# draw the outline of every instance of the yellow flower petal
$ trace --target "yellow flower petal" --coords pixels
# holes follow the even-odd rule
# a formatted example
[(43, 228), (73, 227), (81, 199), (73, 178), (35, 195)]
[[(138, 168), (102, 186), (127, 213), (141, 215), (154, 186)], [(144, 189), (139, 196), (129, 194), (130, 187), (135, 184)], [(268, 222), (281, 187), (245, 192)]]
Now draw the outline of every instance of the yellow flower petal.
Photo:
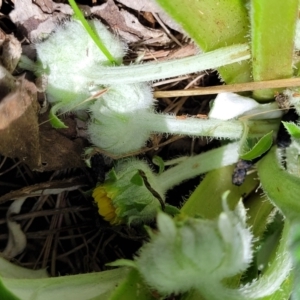
[(116, 210), (112, 203), (112, 199), (108, 197), (107, 192), (104, 186), (99, 186), (94, 189), (93, 193), (93, 197), (98, 207), (98, 212), (104, 219), (112, 224), (116, 224), (119, 223), (116, 213)]

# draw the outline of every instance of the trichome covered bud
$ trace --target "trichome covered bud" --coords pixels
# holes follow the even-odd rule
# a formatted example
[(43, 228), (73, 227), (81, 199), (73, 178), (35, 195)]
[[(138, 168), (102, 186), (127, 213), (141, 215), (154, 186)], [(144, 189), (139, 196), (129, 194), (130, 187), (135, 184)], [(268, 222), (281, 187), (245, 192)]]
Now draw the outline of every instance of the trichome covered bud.
[[(100, 50), (80, 22), (73, 20), (65, 23), (57, 28), (56, 32), (45, 40), (36, 44), (37, 55), (39, 64), (37, 75), (48, 74), (47, 81), (48, 85), (46, 90), (49, 102), (61, 102), (60, 110), (64, 112), (85, 109), (89, 106), (81, 103), (102, 87), (95, 85), (89, 77), (85, 75), (84, 71), (93, 67), (110, 65), (107, 58)], [(103, 24), (96, 20), (89, 22), (94, 31), (100, 36), (103, 43), (106, 46), (117, 61), (121, 62), (124, 55), (124, 44), (119, 41), (113, 34), (109, 32)]]
[(151, 234), (151, 242), (145, 245), (141, 250), (139, 256), (135, 261), (138, 269), (148, 284), (156, 290), (163, 294), (185, 292), (191, 289), (198, 289), (201, 291), (203, 287), (209, 289), (211, 285), (221, 287), (220, 293), (222, 294), (222, 285), (221, 281), (226, 278), (237, 274), (247, 268), (252, 258), (252, 234), (245, 224), (245, 210), (241, 201), (235, 211), (230, 211), (224, 201), (224, 210), (216, 220), (208, 220), (193, 218), (182, 218), (175, 220), (163, 213), (159, 213), (157, 221), (159, 232)]
[(99, 214), (106, 220), (113, 224), (118, 224), (122, 223), (131, 224), (137, 224), (144, 223), (155, 218), (157, 212), (164, 204), (164, 195), (156, 181), (158, 180), (150, 168), (145, 162), (134, 159), (129, 159), (131, 160), (120, 161), (113, 170), (109, 172), (105, 182), (94, 189), (93, 196), (99, 210)]

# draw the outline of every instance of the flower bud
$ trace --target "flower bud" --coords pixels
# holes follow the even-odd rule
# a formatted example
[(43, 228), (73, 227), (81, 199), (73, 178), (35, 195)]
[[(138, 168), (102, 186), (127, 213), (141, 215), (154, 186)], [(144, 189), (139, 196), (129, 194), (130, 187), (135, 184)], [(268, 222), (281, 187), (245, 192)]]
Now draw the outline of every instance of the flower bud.
[[(208, 220), (192, 218), (186, 218), (179, 220), (174, 220), (164, 213), (159, 213), (157, 220), (159, 231), (151, 236), (152, 240), (141, 249), (139, 257), (136, 258), (136, 264), (138, 269), (148, 284), (156, 290), (163, 294), (183, 292), (193, 289), (198, 289), (207, 285), (222, 286), (221, 281), (225, 278), (235, 275), (247, 268), (251, 260), (252, 256), (251, 246), (252, 240), (252, 235), (249, 229), (245, 225), (245, 210), (241, 202), (235, 211), (229, 211), (224, 201), (224, 210), (216, 220)], [(219, 299), (222, 299), (221, 294)]]
[(150, 85), (142, 83), (140, 84), (122, 85), (121, 84), (109, 87), (108, 91), (90, 107), (93, 121), (89, 124), (88, 131), (90, 136), (91, 142), (102, 149), (112, 153), (128, 153), (144, 147), (152, 129), (145, 128), (141, 121), (149, 118), (149, 112), (153, 113), (153, 107), (154, 101), (152, 95)]
[[(36, 44), (37, 56), (42, 69), (38, 72), (48, 74), (48, 79), (47, 94), (49, 102), (63, 102), (62, 111), (68, 111), (86, 109), (88, 105), (81, 105), (82, 101), (90, 97), (99, 87), (94, 85), (91, 79), (85, 74), (85, 70), (97, 66), (108, 65), (109, 63), (107, 59), (94, 42), (79, 21), (73, 20), (62, 25), (57, 28), (56, 32), (44, 41)], [(89, 23), (101, 39), (106, 47), (117, 61), (121, 62), (124, 55), (124, 44), (109, 32), (101, 22), (94, 20)]]
[(133, 224), (137, 224), (146, 222), (155, 218), (158, 210), (163, 205), (164, 199), (163, 193), (159, 188), (156, 177), (149, 167), (145, 162), (133, 159), (118, 162), (115, 168), (108, 174), (105, 182), (94, 189), (93, 195), (94, 199), (98, 206), (99, 213), (104, 219), (112, 224), (118, 224), (122, 223)]

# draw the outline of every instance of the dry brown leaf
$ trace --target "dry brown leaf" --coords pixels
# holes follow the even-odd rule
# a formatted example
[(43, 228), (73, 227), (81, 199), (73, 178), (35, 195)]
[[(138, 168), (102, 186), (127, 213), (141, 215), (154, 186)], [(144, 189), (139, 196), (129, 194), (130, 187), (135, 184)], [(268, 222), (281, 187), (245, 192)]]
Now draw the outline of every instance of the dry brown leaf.
[(17, 24), (22, 24), (29, 19), (34, 18), (32, 19), (39, 20), (45, 20), (47, 17), (43, 12), (37, 5), (33, 4), (31, 0), (15, 0), (14, 3), (14, 9), (9, 15), (12, 21)]
[(180, 48), (170, 52), (170, 54), (166, 57), (169, 59), (176, 59), (185, 57), (192, 56), (199, 54), (200, 51), (198, 47), (193, 43), (192, 44), (184, 45), (184, 46)]
[(62, 3), (58, 3), (54, 2), (53, 4), (54, 8), (53, 6), (54, 11), (62, 13), (66, 15), (73, 15), (73, 11), (71, 7), (67, 4)]
[(57, 27), (58, 20), (61, 19), (58, 17), (57, 19), (54, 15), (50, 15), (54, 17), (49, 17), (48, 19), (41, 21), (37, 21), (31, 18), (24, 22), (23, 26), (25, 29), (24, 33), (32, 43), (39, 41), (43, 38), (44, 38), (53, 32)]
[(120, 3), (128, 7), (138, 11), (143, 11), (155, 13), (158, 13), (161, 20), (169, 27), (181, 33), (185, 34), (185, 33), (181, 26), (175, 22), (172, 18), (167, 15), (163, 10), (156, 2), (155, 0), (116, 0)]
[(152, 51), (154, 50), (149, 49), (143, 52), (138, 53), (139, 55), (143, 57), (143, 61), (152, 60), (155, 58), (155, 60), (160, 61), (160, 60), (164, 61), (167, 59), (176, 59), (191, 56), (198, 54), (199, 54), (199, 50), (197, 46), (196, 45), (192, 43), (193, 44), (188, 44), (181, 47), (177, 49), (171, 50), (165, 49), (167, 50)]
[(99, 16), (107, 22), (113, 30), (114, 30), (124, 39), (128, 42), (139, 42), (143, 41), (147, 44), (158, 43), (162, 45), (169, 43), (171, 41), (168, 37), (164, 32), (160, 30), (156, 30), (143, 26), (135, 16), (125, 10), (119, 10), (118, 6), (115, 5), (114, 1), (108, 0), (106, 3), (100, 6), (96, 6), (91, 9), (92, 13)]
[(14, 90), (15, 90), (17, 81), (4, 67), (0, 65), (0, 100), (6, 96)]
[(0, 28), (0, 48), (4, 42), (6, 38), (6, 35), (4, 31)]
[(20, 80), (16, 90), (12, 92), (0, 101), (0, 153), (5, 156), (16, 158), (27, 163), (31, 168), (35, 168), (41, 164), (41, 156), (40, 158), (37, 114), (39, 107), (36, 95), (36, 88), (34, 84), (22, 78)]
[(8, 71), (12, 73), (15, 69), (18, 63), (22, 53), (22, 49), (21, 44), (13, 35), (6, 35), (5, 39), (2, 44), (2, 53), (1, 58), (2, 64)]
[(52, 13), (54, 8), (53, 3), (53, 1), (51, 0), (33, 0), (40, 8), (43, 12), (48, 13)]
[[(58, 4), (52, 3), (52, 8), (48, 1), (50, 0), (40, 0), (39, 3), (43, 9), (43, 10), (35, 4), (30, 0), (15, 0), (15, 8), (9, 15), (12, 21), (18, 25), (21, 31), (31, 42), (35, 42), (46, 36), (52, 32), (57, 26), (60, 21), (66, 17), (65, 13), (66, 11), (70, 14), (74, 13), (68, 5)], [(44, 12), (48, 8), (53, 10), (51, 14)], [(44, 5), (41, 3), (44, 2)]]
[(161, 9), (159, 5), (153, 0), (118, 0), (116, 1), (128, 7), (138, 11), (145, 11), (158, 13), (161, 12)]

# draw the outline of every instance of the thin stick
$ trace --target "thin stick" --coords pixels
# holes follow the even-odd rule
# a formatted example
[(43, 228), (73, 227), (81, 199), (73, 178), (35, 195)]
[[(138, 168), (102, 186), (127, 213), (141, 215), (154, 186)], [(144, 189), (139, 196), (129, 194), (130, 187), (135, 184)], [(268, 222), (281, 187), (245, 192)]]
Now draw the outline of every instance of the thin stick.
[(217, 94), (223, 92), (240, 92), (257, 90), (269, 88), (278, 88), (295, 87), (300, 86), (300, 78), (291, 78), (287, 79), (283, 79), (266, 81), (253, 82), (243, 83), (228, 85), (222, 85), (209, 87), (197, 88), (185, 90), (163, 91), (158, 91), (154, 92), (154, 98), (165, 98), (172, 97), (189, 96), (204, 95)]

